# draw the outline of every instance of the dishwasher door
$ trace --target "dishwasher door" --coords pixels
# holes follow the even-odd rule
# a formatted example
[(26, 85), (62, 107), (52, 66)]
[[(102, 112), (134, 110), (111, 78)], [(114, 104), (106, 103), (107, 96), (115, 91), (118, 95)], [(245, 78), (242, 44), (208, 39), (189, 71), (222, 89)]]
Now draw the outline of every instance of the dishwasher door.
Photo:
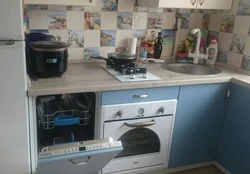
[[(88, 143), (86, 146), (76, 147), (69, 149), (62, 148), (54, 150), (55, 151), (51, 150), (47, 152), (48, 154), (44, 153), (45, 156), (52, 156), (38, 159), (38, 164), (36, 172), (38, 174), (92, 174), (96, 174), (104, 167), (123, 150), (121, 142), (111, 142), (107, 144), (98, 144), (100, 145), (92, 144), (92, 145)], [(56, 155), (58, 154), (65, 154), (63, 155)], [(97, 141), (99, 140), (94, 140)]]

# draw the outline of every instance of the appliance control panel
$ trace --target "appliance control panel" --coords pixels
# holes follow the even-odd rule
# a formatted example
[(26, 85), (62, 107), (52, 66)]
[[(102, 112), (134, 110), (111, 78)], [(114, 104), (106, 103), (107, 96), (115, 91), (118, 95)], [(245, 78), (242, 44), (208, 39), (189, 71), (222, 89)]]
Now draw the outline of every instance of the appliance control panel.
[(142, 118), (156, 116), (170, 115), (174, 115), (176, 113), (177, 101), (175, 98), (174, 100), (154, 101), (150, 102), (130, 103), (126, 104), (110, 105), (102, 106), (102, 116), (104, 116), (105, 121), (114, 120), (127, 119), (138, 118)]
[(91, 151), (104, 149), (118, 147), (122, 146), (121, 142), (120, 141), (114, 142), (115, 141), (106, 142), (102, 142), (98, 143), (96, 140), (94, 143), (89, 143), (81, 142), (68, 144), (55, 146), (47, 147), (43, 148), (41, 152), (39, 154), (39, 158), (46, 158), (55, 156), (59, 156), (64, 155), (78, 153), (86, 151)]

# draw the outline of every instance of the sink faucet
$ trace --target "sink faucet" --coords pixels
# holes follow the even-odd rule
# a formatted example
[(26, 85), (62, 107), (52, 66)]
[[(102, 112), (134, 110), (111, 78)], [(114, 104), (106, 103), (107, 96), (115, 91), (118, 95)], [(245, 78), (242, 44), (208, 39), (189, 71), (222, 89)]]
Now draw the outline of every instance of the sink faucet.
[(194, 54), (193, 52), (192, 54), (190, 49), (189, 52), (188, 57), (193, 58), (193, 64), (198, 64), (200, 58), (201, 59), (207, 60), (208, 58), (208, 49), (206, 50), (206, 54), (200, 54), (199, 47), (200, 49), (201, 35), (201, 30), (199, 29), (194, 29), (192, 30), (191, 31), (192, 34), (196, 34), (197, 32), (197, 39), (195, 51)]

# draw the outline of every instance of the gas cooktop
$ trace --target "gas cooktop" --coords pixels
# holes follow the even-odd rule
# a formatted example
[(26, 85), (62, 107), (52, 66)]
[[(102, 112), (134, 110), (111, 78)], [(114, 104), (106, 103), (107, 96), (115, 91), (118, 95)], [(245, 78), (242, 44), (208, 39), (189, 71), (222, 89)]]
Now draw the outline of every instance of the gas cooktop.
[(123, 82), (135, 82), (148, 81), (152, 81), (161, 80), (160, 78), (147, 71), (147, 68), (141, 68), (138, 66), (139, 65), (134, 63), (132, 64), (123, 65), (113, 66), (113, 67), (109, 65), (102, 65), (100, 66), (104, 69), (120, 81)]

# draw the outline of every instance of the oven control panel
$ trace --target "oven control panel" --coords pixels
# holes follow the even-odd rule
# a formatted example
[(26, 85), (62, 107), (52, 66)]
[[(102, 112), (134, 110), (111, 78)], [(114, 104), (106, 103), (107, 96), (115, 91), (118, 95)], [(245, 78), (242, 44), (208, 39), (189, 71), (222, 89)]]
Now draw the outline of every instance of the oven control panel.
[(174, 115), (176, 111), (177, 104), (177, 100), (175, 99), (173, 100), (157, 101), (153, 102), (149, 102), (133, 103), (127, 104), (109, 105), (103, 106), (101, 112), (102, 112), (102, 116), (104, 116), (105, 121), (114, 120), (126, 119), (139, 118), (168, 115)]
[(85, 151), (91, 151), (105, 149), (110, 148), (123, 146), (122, 145), (120, 141), (114, 142), (113, 140), (106, 142), (99, 142), (98, 144), (98, 141), (94, 140), (93, 143), (88, 143), (92, 141), (85, 142), (81, 142), (68, 144), (55, 146), (47, 147), (43, 148), (41, 152), (39, 154), (39, 158), (46, 158), (55, 156), (59, 156), (64, 155), (77, 153)]

